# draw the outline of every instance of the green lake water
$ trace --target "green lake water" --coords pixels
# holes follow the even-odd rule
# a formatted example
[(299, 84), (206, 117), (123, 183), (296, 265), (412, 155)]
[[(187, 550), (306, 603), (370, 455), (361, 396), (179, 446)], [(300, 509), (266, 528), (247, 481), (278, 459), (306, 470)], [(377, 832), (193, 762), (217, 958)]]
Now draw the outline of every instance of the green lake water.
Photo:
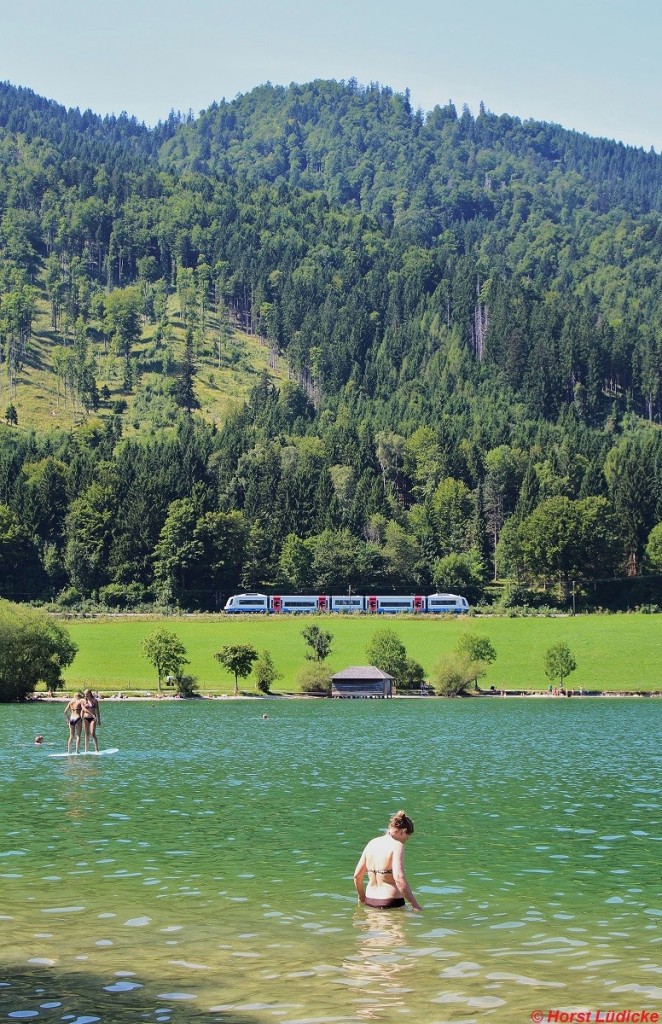
[[(542, 700), (424, 701), (196, 701), (103, 703), (102, 747), (120, 747), (115, 756), (50, 759), (47, 754), (64, 748), (66, 734), (62, 704), (0, 707), (0, 1020), (118, 1024), (124, 1022), (279, 1024), (407, 1020), (421, 1024), (529, 1021), (534, 1010), (662, 1010), (662, 950), (660, 748), (662, 702), (651, 700)], [(358, 909), (351, 878), (360, 850), (401, 806), (415, 819), (416, 833), (406, 847), (407, 874), (425, 912)], [(54, 746), (34, 747), (36, 732)]]

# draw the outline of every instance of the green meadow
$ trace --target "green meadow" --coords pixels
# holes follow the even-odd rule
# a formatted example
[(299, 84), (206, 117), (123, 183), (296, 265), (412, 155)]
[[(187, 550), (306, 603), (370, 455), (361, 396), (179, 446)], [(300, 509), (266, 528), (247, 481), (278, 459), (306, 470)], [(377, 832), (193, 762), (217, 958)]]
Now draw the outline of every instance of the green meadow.
[[(156, 672), (140, 651), (143, 638), (160, 625), (176, 633), (185, 645), (190, 663), (186, 670), (198, 678), (201, 693), (232, 693), (233, 679), (216, 663), (213, 654), (226, 644), (249, 643), (259, 651), (268, 650), (283, 678), (276, 682), (273, 692), (297, 692), (296, 674), (305, 661), (307, 648), (300, 631), (313, 622), (333, 634), (332, 652), (327, 662), (332, 671), (367, 662), (365, 649), (377, 629), (390, 628), (400, 636), (409, 655), (419, 660), (428, 674), (438, 659), (451, 652), (460, 637), (467, 632), (488, 636), (498, 655), (480, 685), (485, 688), (545, 690), (550, 684), (544, 673), (544, 655), (550, 645), (564, 641), (574, 654), (578, 667), (569, 680), (570, 687), (591, 690), (662, 690), (662, 622), (659, 616), (631, 614), (543, 618), (494, 618), (370, 617), (302, 616), (242, 617), (202, 616), (158, 618), (123, 617), (65, 622), (80, 651), (65, 674), (66, 687), (73, 690), (86, 683), (104, 691), (155, 690)], [(250, 676), (243, 684), (244, 692), (254, 690)]]

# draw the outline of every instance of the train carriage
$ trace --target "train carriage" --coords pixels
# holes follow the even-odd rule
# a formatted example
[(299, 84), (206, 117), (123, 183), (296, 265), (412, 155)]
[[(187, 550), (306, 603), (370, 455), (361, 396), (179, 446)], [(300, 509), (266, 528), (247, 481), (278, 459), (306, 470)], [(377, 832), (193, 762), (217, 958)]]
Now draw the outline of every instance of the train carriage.
[(224, 611), (229, 614), (262, 613), (269, 613), (269, 599), (267, 595), (256, 593), (245, 593), (231, 596), (226, 603)]
[(365, 611), (365, 597), (361, 595), (332, 595), (330, 599), (330, 610), (337, 613), (360, 612)]
[(270, 610), (276, 614), (305, 614), (319, 611), (323, 612), (329, 610), (329, 597), (325, 595), (274, 595), (270, 600)]
[(469, 608), (468, 601), (463, 597), (458, 595), (442, 593), (442, 594), (437, 593), (427, 597), (427, 609), (428, 613), (439, 614), (459, 614), (468, 612)]
[(367, 598), (367, 610), (372, 613), (381, 614), (413, 613), (425, 611), (425, 598), (421, 596), (401, 595), (372, 595)]

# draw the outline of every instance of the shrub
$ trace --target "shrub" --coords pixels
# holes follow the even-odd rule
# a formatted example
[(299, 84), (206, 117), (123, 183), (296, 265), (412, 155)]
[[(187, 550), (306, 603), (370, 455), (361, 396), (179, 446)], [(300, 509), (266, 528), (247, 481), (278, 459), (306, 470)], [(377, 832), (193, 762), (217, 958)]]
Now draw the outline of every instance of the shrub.
[(503, 609), (510, 609), (524, 606), (532, 603), (530, 590), (522, 584), (514, 581), (509, 581), (504, 587), (502, 593), (497, 597), (496, 607)]
[(176, 690), (180, 697), (187, 698), (196, 696), (199, 688), (197, 677), (184, 674), (176, 677), (175, 682)]
[(330, 696), (331, 690), (331, 671), (321, 662), (309, 662), (302, 667), (297, 675), (297, 681), (302, 692), (307, 693), (323, 693)]
[(83, 595), (76, 587), (69, 587), (59, 593), (56, 599), (57, 604), (62, 607), (69, 608), (78, 606), (84, 600)]
[(443, 696), (458, 696), (466, 692), (469, 686), (478, 676), (481, 670), (480, 665), (459, 654), (453, 654), (439, 661), (432, 671), (431, 680), (435, 688)]
[(102, 604), (111, 608), (121, 608), (134, 607), (145, 600), (146, 591), (143, 585), (134, 582), (129, 584), (113, 583), (100, 588), (99, 593), (99, 599)]
[(404, 671), (397, 681), (397, 689), (403, 691), (422, 691), (425, 685), (425, 672), (421, 664), (411, 657), (406, 656)]
[(277, 679), (282, 678), (282, 674), (276, 669), (269, 651), (265, 649), (256, 662), (253, 670), (255, 677), (255, 684), (257, 689), (261, 692), (266, 694), (269, 693), (272, 685)]

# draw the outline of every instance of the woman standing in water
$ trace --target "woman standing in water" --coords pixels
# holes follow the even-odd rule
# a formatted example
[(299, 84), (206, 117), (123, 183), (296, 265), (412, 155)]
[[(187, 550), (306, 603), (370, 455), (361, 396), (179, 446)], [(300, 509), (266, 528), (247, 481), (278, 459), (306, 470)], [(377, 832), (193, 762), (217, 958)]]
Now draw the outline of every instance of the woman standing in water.
[(96, 731), (100, 724), (100, 711), (99, 700), (94, 695), (90, 689), (87, 689), (84, 694), (82, 713), (83, 726), (85, 738), (84, 749), (87, 754), (89, 741), (92, 738), (96, 752), (99, 753), (99, 748)]
[(69, 730), (69, 735), (67, 745), (67, 753), (71, 752), (71, 741), (75, 739), (75, 753), (79, 753), (80, 741), (82, 728), (83, 708), (83, 693), (77, 692), (75, 696), (69, 701), (65, 708), (64, 714), (68, 722)]
[[(369, 907), (384, 909), (404, 907), (407, 900), (415, 911), (422, 910), (407, 881), (404, 868), (404, 846), (414, 831), (413, 820), (401, 809), (391, 817), (386, 834), (372, 839), (366, 846), (354, 872), (354, 882), (358, 895), (359, 902)], [(368, 885), (364, 889), (364, 880), (367, 872), (369, 878)]]

